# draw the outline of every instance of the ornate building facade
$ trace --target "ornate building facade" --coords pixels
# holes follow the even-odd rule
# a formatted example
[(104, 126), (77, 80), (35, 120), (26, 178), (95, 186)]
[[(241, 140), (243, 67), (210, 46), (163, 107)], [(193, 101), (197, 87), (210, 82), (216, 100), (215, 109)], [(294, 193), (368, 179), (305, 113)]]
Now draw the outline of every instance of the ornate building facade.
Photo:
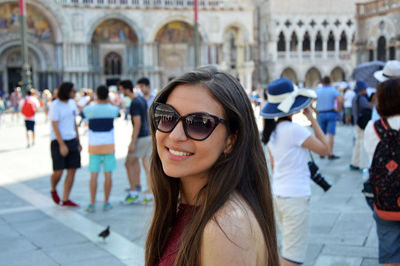
[(355, 16), (356, 5), (354, 0), (303, 0), (267, 1), (263, 0), (257, 14), (259, 23), (258, 30), (259, 60), (257, 64), (260, 68), (257, 74), (259, 80), (264, 84), (271, 80), (281, 77), (287, 77), (296, 83), (308, 87), (315, 87), (323, 76), (331, 76), (332, 81), (341, 81), (349, 79), (355, 63), (352, 55), (356, 29)]
[(364, 3), (357, 4), (357, 19), (358, 29), (356, 37), (357, 53), (357, 63), (369, 61), (379, 60), (383, 61), (397, 59), (395, 60), (400, 60), (400, 0), (377, 0)]
[[(193, 0), (28, 0), (27, 5), (29, 62), (31, 67), (34, 88), (42, 89), (47, 88), (54, 89), (63, 80), (71, 80), (77, 88), (93, 88), (100, 84), (115, 85), (118, 80), (128, 78), (134, 80), (142, 76), (149, 77), (154, 87), (159, 88), (172, 78), (194, 67), (194, 59)], [(199, 0), (200, 61), (201, 65), (214, 64), (238, 77), (246, 87), (251, 88), (252, 76), (254, 65), (251, 56), (251, 48), (254, 44), (253, 27), (254, 4), (244, 0)], [(0, 89), (11, 92), (21, 78), (20, 27), (18, 17), (18, 0), (0, 0)]]

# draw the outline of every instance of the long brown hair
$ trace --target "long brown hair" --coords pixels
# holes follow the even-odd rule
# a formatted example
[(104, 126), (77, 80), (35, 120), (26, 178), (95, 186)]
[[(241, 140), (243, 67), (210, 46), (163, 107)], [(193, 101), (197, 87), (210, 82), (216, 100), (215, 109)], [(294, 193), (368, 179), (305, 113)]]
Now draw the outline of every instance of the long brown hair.
[[(207, 185), (200, 191), (202, 200), (198, 210), (187, 227), (182, 237), (175, 265), (188, 265), (192, 266), (199, 265), (202, 233), (206, 225), (234, 192), (239, 193), (250, 207), (260, 226), (264, 236), (267, 252), (267, 264), (272, 266), (279, 265), (277, 247), (276, 232), (271, 192), (265, 156), (261, 144), (254, 114), (248, 97), (239, 82), (231, 75), (209, 68), (189, 72), (173, 80), (157, 95), (155, 102), (165, 103), (168, 97), (175, 87), (182, 84), (200, 85), (207, 88), (224, 109), (228, 135), (235, 134), (237, 139), (229, 154), (220, 156), (210, 170)], [(179, 200), (179, 179), (168, 177), (164, 172), (156, 147), (155, 128), (153, 122), (152, 111), (151, 107), (150, 114), (151, 129), (153, 148), (150, 171), (155, 202), (154, 215), (146, 243), (146, 266), (154, 266), (159, 262), (168, 240), (169, 233), (175, 222)]]

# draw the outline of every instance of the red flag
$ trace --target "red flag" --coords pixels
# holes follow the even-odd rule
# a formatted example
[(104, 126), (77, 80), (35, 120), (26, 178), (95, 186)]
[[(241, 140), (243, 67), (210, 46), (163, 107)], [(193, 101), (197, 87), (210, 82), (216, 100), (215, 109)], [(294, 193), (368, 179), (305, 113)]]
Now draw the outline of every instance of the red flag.
[(19, 0), (19, 14), (23, 16), (23, 14), (24, 16), (26, 12), (24, 11), (26, 11), (25, 8), (26, 8), (24, 0)]
[(197, 23), (198, 21), (198, 0), (194, 0), (194, 22)]

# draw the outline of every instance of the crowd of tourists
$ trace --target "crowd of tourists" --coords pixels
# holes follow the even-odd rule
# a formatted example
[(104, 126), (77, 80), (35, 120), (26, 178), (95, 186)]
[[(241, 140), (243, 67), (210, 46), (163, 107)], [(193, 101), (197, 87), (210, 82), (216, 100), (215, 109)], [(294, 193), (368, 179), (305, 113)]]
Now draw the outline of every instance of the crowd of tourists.
[[(126, 197), (121, 201), (126, 204), (154, 204), (154, 213), (146, 244), (146, 265), (198, 265), (200, 261), (204, 265), (299, 265), (305, 262), (309, 231), (308, 219), (311, 193), (311, 179), (327, 191), (330, 186), (319, 174), (311, 153), (317, 153), (321, 159), (336, 160), (340, 157), (333, 152), (337, 121), (354, 127), (354, 145), (349, 170), (367, 173), (364, 188), (371, 211), (376, 222), (379, 245), (379, 262), (385, 265), (400, 265), (400, 145), (400, 61), (389, 61), (382, 70), (373, 74), (380, 84), (372, 90), (366, 81), (358, 80), (353, 83), (343, 83), (339, 90), (332, 85), (329, 77), (322, 78), (320, 87), (315, 90), (296, 87), (289, 78), (281, 78), (271, 82), (265, 92), (266, 104), (261, 107), (260, 115), (264, 120), (261, 138), (251, 100), (238, 80), (229, 74), (212, 67), (204, 67), (175, 78), (155, 96), (147, 78), (140, 78), (135, 85), (129, 80), (120, 80), (117, 90), (111, 91), (103, 84), (94, 90), (82, 90), (79, 98), (73, 83), (63, 82), (53, 94), (45, 90), (40, 100), (34, 90), (28, 90), (24, 99), (17, 88), (9, 99), (16, 114), (21, 110), (26, 126), (28, 146), (34, 145), (35, 112), (42, 106), (51, 125), (51, 155), (53, 166), (50, 185), (51, 197), (56, 204), (65, 207), (79, 207), (69, 196), (77, 169), (81, 167), (81, 147), (78, 126), (87, 127), (89, 142), (90, 201), (85, 211), (96, 212), (96, 194), (101, 168), (105, 174), (103, 211), (114, 208), (109, 200), (112, 186), (112, 174), (116, 169), (114, 119), (121, 117), (131, 121), (132, 127), (125, 164), (129, 185)], [(312, 126), (308, 128), (294, 122), (292, 117), (301, 112)], [(141, 167), (147, 176), (147, 189), (143, 191), (140, 179)], [(66, 170), (63, 193), (60, 198), (56, 188)], [(281, 251), (278, 250), (275, 221), (281, 234)]]

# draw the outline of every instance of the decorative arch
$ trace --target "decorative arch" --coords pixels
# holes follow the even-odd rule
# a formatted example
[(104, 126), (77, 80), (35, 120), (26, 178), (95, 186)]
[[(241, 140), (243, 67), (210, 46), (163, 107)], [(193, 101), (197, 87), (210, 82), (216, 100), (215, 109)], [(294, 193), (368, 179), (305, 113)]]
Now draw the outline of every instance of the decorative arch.
[(346, 79), (344, 70), (340, 67), (338, 66), (331, 70), (330, 77), (332, 82), (336, 82), (345, 81)]
[(293, 31), (291, 36), (290, 45), (290, 51), (297, 51), (298, 47), (298, 40), (297, 35), (295, 31)]
[(340, 34), (339, 49), (341, 51), (347, 51), (348, 47), (348, 42), (347, 35), (345, 31), (342, 31), (341, 36)]
[(322, 31), (318, 31), (315, 38), (315, 51), (322, 51), (323, 49), (323, 38), (321, 32)]
[(288, 78), (294, 83), (292, 84), (296, 84), (298, 83), (297, 79), (297, 75), (295, 71), (290, 67), (286, 67), (288, 68), (285, 68), (282, 72), (280, 76), (281, 78), (284, 77)]
[(137, 36), (130, 26), (123, 21), (118, 19), (108, 19), (99, 24), (94, 31), (92, 37), (91, 42), (96, 43), (123, 43), (127, 42), (136, 43), (138, 40)]
[(302, 50), (307, 52), (311, 51), (311, 43), (310, 36), (308, 32), (309, 31), (306, 31), (303, 38), (302, 46)]
[(134, 21), (124, 15), (120, 13), (111, 13), (100, 16), (99, 16), (93, 19), (89, 24), (90, 25), (86, 33), (87, 39), (85, 40), (89, 43), (92, 42), (93, 37), (95, 33), (96, 29), (98, 29), (104, 22), (114, 20), (121, 21), (121, 22), (126, 24), (133, 32), (136, 36), (137, 40), (137, 42), (140, 42), (144, 40), (143, 35), (140, 29)]
[(277, 48), (278, 52), (282, 52), (286, 51), (286, 41), (285, 36), (283, 32), (284, 31), (281, 31), (278, 37)]
[[(48, 58), (49, 58), (45, 51), (44, 51), (35, 45), (29, 42), (28, 43), (28, 49), (33, 52), (36, 56), (38, 60), (38, 66), (41, 68), (37, 69), (41, 71), (46, 71), (47, 69)], [(13, 49), (13, 47), (20, 47), (20, 40), (14, 40), (0, 46), (0, 59), (9, 49)]]
[(378, 39), (377, 44), (377, 60), (384, 61), (386, 61), (386, 57), (387, 43), (386, 38), (384, 36), (380, 36)]
[(334, 51), (335, 49), (335, 37), (333, 31), (330, 31), (328, 36), (327, 43), (327, 50), (330, 51)]
[(107, 75), (118, 75), (118, 76), (122, 74), (122, 58), (118, 53), (114, 52), (111, 52), (107, 54), (104, 59), (104, 74)]
[[(51, 24), (47, 16), (38, 8), (29, 4), (27, 7), (27, 12), (29, 12), (29, 16), (27, 16), (27, 33), (32, 37), (40, 41), (45, 42), (54, 42), (55, 38), (54, 33), (56, 26)], [(11, 34), (19, 34), (20, 32), (19, 11), (19, 7), (17, 3), (5, 3), (0, 5), (0, 35)]]
[(159, 30), (157, 34), (156, 33), (155, 41), (159, 43), (193, 43), (194, 41), (194, 30), (193, 26), (185, 22), (178, 21), (174, 21), (165, 25)]
[(305, 76), (305, 87), (310, 88), (316, 88), (319, 83), (321, 79), (321, 72), (315, 67), (311, 67), (307, 72)]

